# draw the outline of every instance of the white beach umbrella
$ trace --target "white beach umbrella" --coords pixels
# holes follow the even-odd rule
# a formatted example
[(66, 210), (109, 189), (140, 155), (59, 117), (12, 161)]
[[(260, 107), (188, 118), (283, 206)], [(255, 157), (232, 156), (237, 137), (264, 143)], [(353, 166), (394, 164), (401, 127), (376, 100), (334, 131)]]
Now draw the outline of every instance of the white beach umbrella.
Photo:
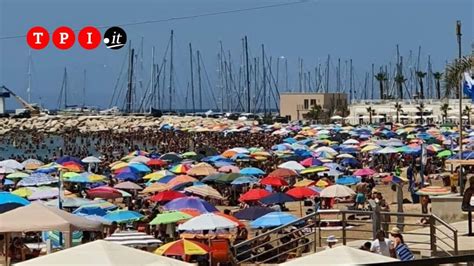
[(222, 216), (212, 213), (205, 213), (193, 218), (178, 226), (178, 230), (191, 231), (211, 230), (224, 229), (230, 229), (234, 228), (238, 226), (238, 224)]
[(360, 142), (354, 139), (349, 139), (345, 141), (341, 144), (348, 145), (355, 145), (360, 143)]
[(340, 154), (335, 157), (337, 158), (354, 158), (354, 156), (350, 154)]
[(94, 156), (90, 156), (83, 158), (81, 161), (84, 163), (100, 163), (101, 161), (100, 159)]
[(388, 146), (380, 150), (374, 151), (375, 154), (389, 154), (398, 153), (398, 150), (392, 147)]
[(335, 155), (339, 153), (333, 149), (333, 148), (325, 146), (321, 146), (314, 150), (314, 152), (318, 153), (319, 152), (326, 152), (332, 155)]
[(2, 166), (8, 168), (14, 169), (18, 169), (20, 170), (24, 168), (24, 166), (20, 163), (15, 160), (11, 159), (7, 159), (0, 162), (0, 166)]
[(15, 171), (15, 169), (8, 167), (4, 166), (0, 166), (0, 174), (7, 174), (14, 173)]
[(282, 168), (287, 169), (298, 171), (306, 169), (305, 168), (305, 167), (299, 163), (295, 161), (288, 161), (286, 162), (279, 165), (278, 164), (278, 168)]
[(139, 163), (141, 163), (145, 164), (152, 159), (149, 158), (141, 155), (134, 157), (128, 162)]
[(353, 190), (346, 186), (342, 185), (335, 184), (330, 186), (329, 186), (324, 189), (320, 192), (320, 197), (331, 198), (341, 198), (348, 197), (355, 194)]

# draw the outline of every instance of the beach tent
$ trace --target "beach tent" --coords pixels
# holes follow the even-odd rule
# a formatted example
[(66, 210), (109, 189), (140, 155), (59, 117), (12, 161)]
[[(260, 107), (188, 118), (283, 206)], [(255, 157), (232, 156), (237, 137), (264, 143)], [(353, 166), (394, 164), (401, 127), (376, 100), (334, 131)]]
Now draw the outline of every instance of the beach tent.
[(102, 240), (96, 240), (98, 241), (91, 242), (68, 249), (40, 257), (16, 264), (21, 266), (36, 265), (66, 265), (70, 264), (79, 265), (98, 265), (105, 266), (128, 265), (142, 265), (146, 266), (159, 265), (171, 265), (175, 266), (184, 265), (194, 265), (192, 264), (158, 255), (140, 250), (128, 247), (115, 243)]
[[(17, 208), (6, 213), (0, 214), (0, 233), (21, 232), (50, 231), (58, 230), (57, 231), (65, 232), (66, 240), (73, 231), (79, 231), (83, 230), (90, 231), (100, 231), (103, 225), (99, 222), (89, 220), (56, 208), (46, 206), (40, 203), (35, 202), (31, 204), (23, 207)], [(71, 237), (66, 242), (66, 246), (71, 245)]]
[(346, 246), (339, 246), (334, 248), (329, 249), (309, 255), (292, 260), (286, 262), (278, 265), (290, 266), (294, 265), (297, 266), (314, 265), (316, 261), (318, 265), (355, 265), (375, 263), (379, 263), (397, 261), (396, 259), (389, 257), (353, 248)]

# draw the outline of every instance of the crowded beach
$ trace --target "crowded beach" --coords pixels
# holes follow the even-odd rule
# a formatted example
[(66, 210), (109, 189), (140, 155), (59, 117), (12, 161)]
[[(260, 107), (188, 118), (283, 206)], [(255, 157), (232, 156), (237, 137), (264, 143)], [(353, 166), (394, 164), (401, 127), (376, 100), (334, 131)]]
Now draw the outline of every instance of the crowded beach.
[[(458, 131), (455, 125), (408, 125), (352, 126), (348, 125), (284, 124), (260, 125), (252, 122), (189, 118), (127, 118), (115, 119), (79, 118), (74, 122), (53, 118), (3, 126), (0, 168), (0, 225), (3, 261), (20, 265), (48, 265), (48, 256), (67, 259), (66, 252), (81, 254), (82, 250), (127, 248), (119, 252), (131, 254), (136, 265), (179, 265), (189, 263), (201, 265), (230, 265), (244, 261), (251, 264), (272, 263), (295, 265), (308, 254), (335, 252), (345, 247), (338, 232), (327, 235), (313, 248), (310, 240), (297, 234), (302, 231), (339, 225), (306, 218), (314, 213), (338, 210), (401, 212), (427, 214), (431, 213), (431, 197), (458, 193), (466, 187), (464, 198), (470, 199), (474, 189), (470, 166), (463, 167), (466, 174), (459, 178), (459, 165), (447, 165), (448, 160), (459, 158)], [(382, 229), (372, 233), (358, 233), (359, 239), (364, 239), (354, 252), (363, 252), (374, 262), (415, 260), (417, 256), (405, 242), (404, 233), (410, 229), (385, 223)], [(462, 141), (464, 159), (474, 158), (474, 131), (467, 130)], [(430, 221), (422, 217), (405, 220), (421, 227), (428, 226)], [(286, 235), (275, 241), (269, 233), (288, 224), (293, 226), (279, 230)], [(68, 227), (58, 225), (57, 216), (62, 220)], [(300, 251), (293, 254), (290, 249)]]

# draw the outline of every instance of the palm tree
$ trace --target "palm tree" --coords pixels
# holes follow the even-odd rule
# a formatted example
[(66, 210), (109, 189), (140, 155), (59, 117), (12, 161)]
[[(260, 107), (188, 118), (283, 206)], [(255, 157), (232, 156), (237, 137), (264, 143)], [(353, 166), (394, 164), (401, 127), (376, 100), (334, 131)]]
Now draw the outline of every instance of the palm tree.
[(396, 122), (399, 123), (399, 115), (401, 111), (402, 113), (402, 106), (401, 104), (397, 102), (394, 106), (396, 110)]
[(398, 88), (399, 94), (400, 99), (403, 99), (403, 85), (404, 83), (407, 79), (404, 78), (403, 74), (397, 74), (394, 79), (394, 81), (398, 84)]
[(443, 123), (445, 123), (447, 118), (447, 113), (450, 108), (449, 109), (449, 104), (445, 103), (442, 105), (441, 105), (440, 109), (442, 113), (442, 117)]
[(420, 113), (421, 124), (423, 125), (423, 113), (425, 108), (425, 104), (422, 102), (421, 101), (417, 107), (416, 107)]
[(455, 91), (458, 99), (459, 97), (459, 93), (460, 83), (462, 80), (462, 74), (467, 71), (468, 71), (474, 67), (474, 56), (467, 56), (457, 59), (455, 59), (452, 63), (447, 66), (444, 79), (446, 87), (446, 95), (449, 96), (451, 91)]
[(309, 111), (305, 114), (303, 115), (305, 119), (315, 120), (317, 122), (323, 112), (322, 106), (315, 104), (317, 105), (313, 105)]
[(424, 99), (424, 88), (423, 77), (424, 79), (427, 73), (425, 72), (420, 71), (416, 71), (416, 74), (419, 80), (420, 90), (420, 99)]
[(366, 109), (369, 115), (369, 124), (372, 124), (372, 118), (375, 113), (375, 109), (374, 109), (371, 107), (367, 107), (367, 109)]
[(375, 75), (375, 79), (379, 82), (379, 85), (380, 99), (384, 99), (384, 83), (387, 79), (387, 77), (386, 73), (381, 71)]
[(462, 114), (467, 116), (467, 121), (469, 126), (471, 123), (471, 113), (472, 109), (471, 107), (466, 105), (464, 110), (463, 111), (464, 114)]
[(434, 75), (433, 76), (436, 81), (436, 88), (437, 98), (440, 99), (441, 99), (441, 91), (440, 80), (442, 77), (443, 73), (441, 72), (436, 72), (432, 74)]

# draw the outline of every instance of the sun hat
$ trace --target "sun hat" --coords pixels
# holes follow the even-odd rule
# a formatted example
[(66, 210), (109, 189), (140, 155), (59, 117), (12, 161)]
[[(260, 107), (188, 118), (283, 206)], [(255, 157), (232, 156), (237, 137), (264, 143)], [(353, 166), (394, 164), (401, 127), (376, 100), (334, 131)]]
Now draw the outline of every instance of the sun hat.
[(330, 237), (329, 235), (326, 241), (329, 243), (333, 243), (338, 242), (338, 238), (337, 240), (336, 237), (334, 235), (330, 235)]
[(378, 193), (379, 193), (381, 192), (376, 189), (374, 188), (373, 187), (372, 192), (373, 194)]
[(397, 227), (393, 227), (390, 232), (390, 234), (401, 234), (401, 230)]

